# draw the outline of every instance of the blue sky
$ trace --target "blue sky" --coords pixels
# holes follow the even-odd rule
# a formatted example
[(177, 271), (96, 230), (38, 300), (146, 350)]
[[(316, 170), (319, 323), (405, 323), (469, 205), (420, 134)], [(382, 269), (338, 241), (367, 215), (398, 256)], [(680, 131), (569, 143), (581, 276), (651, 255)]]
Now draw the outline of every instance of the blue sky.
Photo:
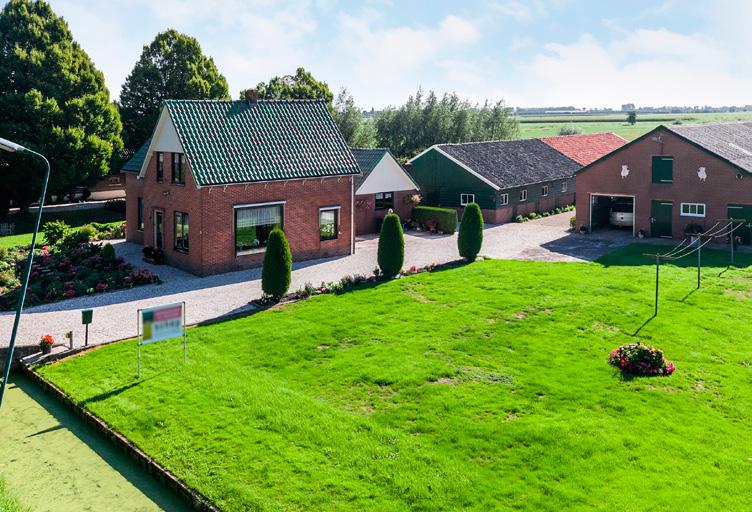
[(67, 19), (75, 37), (102, 71), (113, 98), (118, 97), (122, 83), (141, 53), (141, 48), (159, 32), (171, 27), (196, 37), (228, 80), (233, 98), (244, 88), (303, 66), (336, 91), (346, 86), (363, 109), (403, 103), (419, 86), (439, 92), (452, 91), (476, 101), (504, 99), (511, 106), (617, 107), (628, 102), (643, 106), (752, 104), (752, 33), (747, 27), (752, 15), (752, 2), (736, 0), (698, 1), (612, 1), (541, 0), (443, 1), (375, 0), (371, 1), (301, 0), (50, 0), (54, 10)]

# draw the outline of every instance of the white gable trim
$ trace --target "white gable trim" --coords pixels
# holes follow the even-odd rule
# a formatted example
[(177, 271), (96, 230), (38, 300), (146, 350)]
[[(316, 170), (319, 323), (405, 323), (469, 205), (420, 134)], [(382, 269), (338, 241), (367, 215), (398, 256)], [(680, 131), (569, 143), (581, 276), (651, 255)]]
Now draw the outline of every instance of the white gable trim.
[(184, 153), (183, 148), (167, 108), (163, 106), (156, 126), (152, 135), (152, 138), (146, 153), (145, 157), (138, 175), (139, 178), (144, 178), (149, 162), (154, 151), (177, 153)]
[(418, 190), (418, 187), (410, 177), (389, 152), (386, 152), (356, 191), (356, 195), (398, 191)]
[(437, 145), (433, 145), (409, 160), (408, 163), (411, 163), (432, 149), (436, 151), (474, 176), (488, 185), (496, 191), (501, 190), (500, 187), (478, 173), (462, 162), (453, 157), (444, 151)]

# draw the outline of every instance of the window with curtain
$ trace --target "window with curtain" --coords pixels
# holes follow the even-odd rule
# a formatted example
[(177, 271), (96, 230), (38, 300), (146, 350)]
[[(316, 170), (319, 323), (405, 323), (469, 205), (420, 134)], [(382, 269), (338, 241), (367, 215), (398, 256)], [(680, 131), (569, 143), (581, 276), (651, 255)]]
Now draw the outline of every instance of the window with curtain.
[(175, 212), (175, 249), (185, 252), (188, 252), (189, 248), (189, 217), (187, 213), (179, 212)]
[(327, 240), (336, 239), (338, 236), (338, 216), (339, 208), (327, 208), (319, 210), (320, 236), (320, 240)]
[(164, 153), (160, 152), (155, 152), (156, 164), (156, 181), (162, 183), (164, 179)]
[(173, 153), (172, 164), (172, 184), (185, 184), (185, 158), (184, 154), (180, 153)]
[(261, 251), (267, 244), (268, 236), (275, 227), (283, 227), (283, 204), (272, 205), (240, 207), (235, 209), (235, 244), (236, 254), (245, 254)]
[(137, 230), (142, 231), (144, 230), (144, 207), (143, 198), (139, 197), (137, 200)]

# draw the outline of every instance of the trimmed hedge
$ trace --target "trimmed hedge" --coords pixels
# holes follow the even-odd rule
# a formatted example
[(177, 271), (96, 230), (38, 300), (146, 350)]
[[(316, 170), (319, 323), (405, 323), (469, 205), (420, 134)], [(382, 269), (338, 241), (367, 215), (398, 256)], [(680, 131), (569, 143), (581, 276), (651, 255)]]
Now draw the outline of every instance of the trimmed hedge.
[(444, 208), (428, 206), (415, 206), (412, 210), (412, 220), (424, 228), (427, 222), (432, 219), (436, 222), (436, 226), (438, 230), (447, 234), (454, 234), (457, 224), (457, 214), (456, 210), (449, 208)]
[(402, 269), (404, 261), (404, 241), (402, 228), (399, 216), (393, 213), (385, 215), (383, 220), (378, 243), (378, 252), (377, 257), (378, 265), (382, 273), (385, 277), (392, 278), (398, 275)]
[(483, 221), (481, 209), (477, 203), (472, 202), (466, 205), (462, 218), (457, 242), (460, 255), (469, 262), (474, 262), (481, 248), (483, 239)]
[(262, 289), (265, 294), (270, 296), (276, 300), (278, 300), (286, 294), (290, 286), (291, 282), (292, 259), (290, 249), (284, 233), (281, 229), (275, 228), (270, 233), (267, 243), (266, 252), (264, 256), (262, 271)]

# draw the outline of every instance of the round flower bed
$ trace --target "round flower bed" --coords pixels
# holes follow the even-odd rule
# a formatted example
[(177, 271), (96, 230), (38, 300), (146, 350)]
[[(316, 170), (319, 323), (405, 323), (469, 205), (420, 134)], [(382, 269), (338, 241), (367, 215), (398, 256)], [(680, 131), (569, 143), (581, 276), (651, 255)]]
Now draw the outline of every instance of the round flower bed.
[(671, 375), (676, 369), (674, 363), (665, 358), (662, 351), (656, 348), (646, 344), (639, 342), (621, 346), (610, 352), (608, 364), (620, 369), (625, 374), (645, 376), (666, 375)]

